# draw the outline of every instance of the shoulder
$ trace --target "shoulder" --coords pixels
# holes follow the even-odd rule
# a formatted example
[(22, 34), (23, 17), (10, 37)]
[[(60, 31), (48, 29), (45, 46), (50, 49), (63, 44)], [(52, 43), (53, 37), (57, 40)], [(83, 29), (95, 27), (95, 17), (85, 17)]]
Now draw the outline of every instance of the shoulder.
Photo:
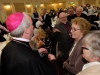
[(78, 75), (100, 75), (100, 64), (96, 65), (95, 65), (87, 68), (77, 74)]
[(88, 16), (86, 14), (82, 13), (82, 16)]
[(67, 21), (67, 23), (70, 27), (71, 26), (71, 22), (69, 21)]
[(9, 57), (22, 58), (20, 57), (30, 58), (36, 55), (37, 54), (39, 54), (35, 52), (29, 48), (20, 44), (13, 41), (12, 41), (6, 45), (2, 52), (4, 56), (5, 54), (5, 56), (8, 55)]
[(81, 49), (82, 49), (82, 39), (84, 38), (81, 38), (77, 43), (77, 47)]
[(76, 17), (76, 14), (73, 14), (72, 17)]
[(61, 27), (62, 23), (61, 22), (57, 24), (56, 24), (54, 28), (58, 28)]

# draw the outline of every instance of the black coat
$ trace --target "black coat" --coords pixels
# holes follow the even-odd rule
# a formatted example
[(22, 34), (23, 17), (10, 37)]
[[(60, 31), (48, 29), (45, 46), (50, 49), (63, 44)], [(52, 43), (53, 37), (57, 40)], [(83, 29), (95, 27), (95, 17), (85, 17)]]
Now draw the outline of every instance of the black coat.
[(41, 57), (40, 56), (38, 52), (39, 51), (35, 51), (33, 50), (29, 47), (21, 43), (15, 42), (16, 41), (11, 41), (11, 42), (7, 44), (7, 45), (3, 50), (1, 57), (1, 71), (2, 75), (57, 75), (57, 71), (53, 64), (48, 60)]
[[(87, 15), (83, 13), (79, 16), (80, 18), (81, 17), (87, 20), (88, 22), (89, 20), (89, 19)], [(72, 19), (77, 18), (75, 17), (79, 17), (75, 14), (73, 16), (72, 14)]]
[(47, 13), (44, 19), (44, 14), (42, 17), (43, 21), (44, 25), (43, 23), (43, 28), (44, 30), (48, 28), (49, 26), (51, 30), (52, 29), (52, 25), (51, 27), (52, 23), (51, 18)]

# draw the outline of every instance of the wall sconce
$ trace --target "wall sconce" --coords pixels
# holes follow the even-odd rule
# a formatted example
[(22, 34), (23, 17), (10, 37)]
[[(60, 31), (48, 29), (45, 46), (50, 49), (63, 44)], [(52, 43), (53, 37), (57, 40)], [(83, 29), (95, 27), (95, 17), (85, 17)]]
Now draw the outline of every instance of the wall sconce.
[(54, 4), (51, 5), (54, 6)]
[(29, 4), (27, 4), (26, 7), (30, 8), (32, 6)]
[(72, 5), (75, 6), (75, 4)]
[(41, 7), (44, 7), (44, 4), (40, 4)]
[(4, 6), (6, 9), (10, 9), (12, 7), (10, 5), (6, 5)]
[(62, 3), (59, 3), (59, 5), (62, 5)]

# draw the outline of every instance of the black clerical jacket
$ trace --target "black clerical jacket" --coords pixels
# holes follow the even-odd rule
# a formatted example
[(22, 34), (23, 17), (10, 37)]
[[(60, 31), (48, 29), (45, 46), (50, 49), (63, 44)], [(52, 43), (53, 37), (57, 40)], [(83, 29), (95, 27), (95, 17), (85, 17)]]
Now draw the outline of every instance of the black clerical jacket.
[(15, 41), (11, 41), (11, 42), (7, 44), (7, 45), (3, 50), (1, 57), (1, 71), (2, 75), (57, 75), (57, 70), (53, 64), (47, 59), (45, 59), (39, 55), (38, 51), (34, 51), (29, 47), (27, 45), (25, 46), (26, 45)]

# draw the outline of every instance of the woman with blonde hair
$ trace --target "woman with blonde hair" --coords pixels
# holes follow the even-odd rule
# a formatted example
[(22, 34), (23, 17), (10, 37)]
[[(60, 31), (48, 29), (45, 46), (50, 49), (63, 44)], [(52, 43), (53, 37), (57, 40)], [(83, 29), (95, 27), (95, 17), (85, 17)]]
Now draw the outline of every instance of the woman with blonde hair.
[(36, 43), (36, 47), (37, 49), (41, 47), (42, 45), (46, 45), (45, 44), (43, 41), (43, 40), (46, 36), (45, 32), (42, 28), (38, 28), (40, 29), (37, 29), (36, 34), (34, 38), (34, 42)]

